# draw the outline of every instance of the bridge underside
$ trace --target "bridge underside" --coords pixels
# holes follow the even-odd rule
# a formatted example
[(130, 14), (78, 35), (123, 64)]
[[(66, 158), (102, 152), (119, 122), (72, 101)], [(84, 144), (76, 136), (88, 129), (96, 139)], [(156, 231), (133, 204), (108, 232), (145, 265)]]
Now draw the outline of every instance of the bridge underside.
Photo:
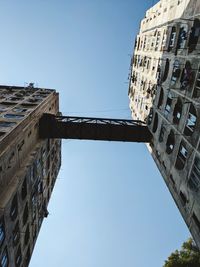
[(51, 138), (74, 139), (94, 140), (111, 141), (137, 142), (143, 142), (147, 143), (151, 141), (152, 136), (145, 123), (139, 121), (115, 119), (95, 118), (77, 117), (57, 116), (50, 114), (44, 114), (40, 120), (39, 127), (39, 133), (41, 138)]

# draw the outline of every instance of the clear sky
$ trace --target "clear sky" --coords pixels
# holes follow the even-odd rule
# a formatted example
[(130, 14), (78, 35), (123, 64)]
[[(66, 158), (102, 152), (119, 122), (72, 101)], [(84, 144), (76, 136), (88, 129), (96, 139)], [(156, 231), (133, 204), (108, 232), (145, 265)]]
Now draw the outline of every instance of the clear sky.
[[(43, 223), (33, 255), (30, 267), (68, 267), (161, 267), (170, 252), (178, 248), (190, 235), (181, 216), (178, 211), (145, 145), (137, 144), (84, 141), (70, 141), (64, 140), (62, 150), (62, 165), (49, 206), (50, 215)], [(55, 88), (60, 92), (60, 107), (63, 114), (70, 115), (92, 116), (122, 118), (130, 118), (130, 113), (128, 107), (128, 87), (127, 80), (134, 39), (146, 9), (152, 5), (152, 0), (33, 0), (0, 0), (1, 15), (0, 20), (0, 84), (23, 85), (27, 82), (34, 82), (38, 87)]]

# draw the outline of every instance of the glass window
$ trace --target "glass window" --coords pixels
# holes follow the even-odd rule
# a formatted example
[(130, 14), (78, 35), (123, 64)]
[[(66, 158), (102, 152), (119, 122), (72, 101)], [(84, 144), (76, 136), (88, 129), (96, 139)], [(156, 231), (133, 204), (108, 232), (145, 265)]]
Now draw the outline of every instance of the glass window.
[(12, 201), (11, 206), (10, 212), (10, 216), (13, 221), (16, 219), (18, 212), (18, 204), (17, 195), (15, 195)]
[(21, 119), (25, 116), (24, 115), (14, 114), (6, 114), (5, 113), (4, 118), (13, 119)]
[(158, 108), (161, 108), (163, 102), (164, 96), (164, 92), (162, 86), (160, 89), (160, 94), (158, 102)]
[(173, 122), (174, 124), (178, 124), (180, 121), (182, 113), (182, 103), (180, 99), (178, 98), (174, 108), (173, 117)]
[(16, 122), (0, 121), (0, 127), (10, 127), (15, 126)]
[(188, 185), (190, 189), (194, 191), (198, 191), (198, 190), (200, 186), (200, 161), (199, 157), (195, 157), (194, 163), (192, 169), (188, 182)]
[(199, 68), (196, 81), (195, 83), (193, 95), (194, 98), (199, 98), (200, 96), (200, 68)]
[(189, 39), (188, 46), (188, 51), (189, 53), (193, 52), (196, 48), (199, 38), (200, 34), (200, 21), (199, 19), (195, 19), (194, 22), (193, 27), (192, 27)]
[(176, 27), (173, 26), (172, 29), (171, 33), (170, 38), (169, 44), (168, 51), (171, 51), (174, 46), (176, 38)]
[(5, 238), (5, 231), (4, 222), (3, 218), (1, 218), (0, 223), (0, 246), (1, 246)]
[(1, 261), (1, 267), (8, 267), (9, 263), (8, 255), (7, 248), (5, 248), (2, 254)]
[(191, 63), (188, 61), (186, 61), (186, 63), (181, 75), (180, 84), (181, 84), (180, 89), (182, 90), (186, 90), (190, 89), (191, 85), (192, 86), (194, 78), (194, 73), (192, 69)]
[(191, 136), (193, 133), (195, 129), (196, 123), (197, 118), (196, 111), (193, 104), (191, 104), (190, 107), (187, 120), (186, 123), (184, 131), (184, 134), (187, 136)]
[(165, 110), (164, 112), (165, 116), (169, 116), (167, 115), (169, 114), (171, 110), (172, 100), (172, 95), (169, 91), (166, 103)]
[(165, 82), (168, 76), (170, 64), (169, 59), (166, 59), (164, 73), (163, 72), (162, 82)]
[(187, 158), (188, 152), (184, 143), (182, 141), (181, 144), (180, 144), (178, 153), (176, 161), (175, 166), (178, 170), (182, 170), (184, 168)]
[(182, 49), (186, 46), (185, 45), (187, 38), (187, 32), (185, 28), (186, 27), (181, 27), (180, 30), (178, 39), (177, 48), (178, 49)]
[(154, 120), (153, 127), (152, 131), (155, 133), (157, 129), (158, 125), (158, 115), (156, 112), (155, 115)]
[(171, 80), (171, 85), (177, 84), (176, 83), (179, 78), (181, 73), (180, 62), (177, 60), (175, 60), (173, 66), (173, 68)]

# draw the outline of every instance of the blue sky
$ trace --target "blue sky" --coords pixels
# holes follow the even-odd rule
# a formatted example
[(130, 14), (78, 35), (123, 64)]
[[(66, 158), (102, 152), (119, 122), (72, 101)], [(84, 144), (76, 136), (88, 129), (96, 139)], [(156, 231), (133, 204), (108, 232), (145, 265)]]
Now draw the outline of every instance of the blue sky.
[[(181, 245), (190, 235), (145, 145), (137, 144), (84, 141), (72, 141), (64, 140), (62, 151), (62, 167), (49, 206), (50, 215), (43, 223), (33, 255), (30, 266), (35, 267), (54, 266), (88, 267), (160, 267), (170, 253)], [(92, 116), (120, 118), (130, 118), (127, 93), (128, 89), (127, 79), (129, 70), (130, 57), (133, 47), (134, 39), (139, 27), (139, 21), (145, 15), (145, 10), (152, 5), (152, 0), (97, 0), (60, 0), (54, 1), (48, 0), (22, 1), (0, 0), (1, 13), (0, 20), (0, 33), (1, 37), (0, 48), (0, 84), (23, 85), (27, 82), (34, 82), (38, 87), (55, 88), (60, 92), (60, 107), (63, 114), (70, 115)]]

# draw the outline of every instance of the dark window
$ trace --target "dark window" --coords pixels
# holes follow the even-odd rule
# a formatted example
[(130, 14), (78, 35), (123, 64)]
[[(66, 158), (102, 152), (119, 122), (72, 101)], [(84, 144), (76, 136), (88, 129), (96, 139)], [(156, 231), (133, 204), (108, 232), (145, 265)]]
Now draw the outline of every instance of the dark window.
[(167, 115), (169, 114), (171, 110), (172, 100), (172, 95), (169, 91), (166, 103), (165, 110), (164, 112), (165, 116), (169, 116)]
[(20, 245), (17, 250), (17, 252), (15, 257), (15, 261), (16, 267), (20, 267), (22, 260), (22, 256), (21, 249)]
[(26, 203), (23, 214), (23, 225), (25, 225), (28, 219), (28, 204)]
[(182, 142), (181, 142), (178, 153), (176, 161), (175, 166), (178, 170), (182, 170), (184, 168), (187, 158), (188, 152), (186, 148), (184, 143)]
[(171, 130), (168, 136), (166, 144), (166, 153), (170, 154), (170, 152), (171, 154), (174, 148), (175, 142), (175, 136), (173, 131)]
[(160, 131), (159, 138), (159, 142), (163, 142), (164, 138), (164, 135), (166, 131), (166, 129), (164, 125), (162, 125)]
[(199, 157), (196, 157), (194, 161), (194, 162), (190, 176), (188, 181), (188, 185), (190, 189), (194, 191), (198, 191), (198, 190), (200, 186), (200, 161)]
[(9, 263), (8, 255), (7, 248), (5, 248), (2, 254), (1, 259), (1, 267), (8, 267)]
[(10, 216), (13, 221), (16, 219), (18, 212), (18, 204), (17, 195), (15, 195), (12, 201), (11, 206), (10, 212)]
[(200, 67), (198, 71), (197, 77), (194, 88), (193, 97), (196, 98), (200, 97)]
[(152, 121), (153, 115), (153, 108), (151, 108), (149, 113), (147, 121), (148, 125), (150, 125)]
[(186, 63), (181, 75), (180, 84), (181, 84), (180, 89), (183, 90), (189, 90), (192, 86), (194, 78), (194, 73), (192, 69), (191, 63), (188, 61), (186, 61)]
[(25, 235), (24, 238), (24, 246), (26, 246), (27, 245), (30, 238), (30, 233), (29, 224), (26, 229)]
[(158, 125), (158, 115), (156, 112), (155, 115), (154, 120), (153, 127), (152, 131), (155, 133), (157, 129)]
[(164, 94), (163, 88), (161, 86), (160, 90), (160, 94), (158, 102), (158, 108), (161, 108), (163, 102)]
[(30, 259), (30, 255), (31, 257), (30, 252), (30, 247), (28, 247), (25, 257), (25, 265), (28, 266)]
[(200, 230), (200, 222), (195, 213), (193, 213), (192, 218), (198, 229), (199, 232)]
[(169, 71), (169, 60), (167, 57), (165, 64), (165, 69), (163, 74), (162, 81), (165, 82), (167, 78)]
[(180, 192), (180, 197), (182, 205), (185, 206), (187, 202), (187, 199), (185, 195), (181, 190)]
[(197, 118), (196, 111), (193, 104), (191, 104), (190, 107), (187, 120), (186, 123), (184, 131), (184, 134), (187, 136), (191, 136), (193, 133), (195, 129), (196, 123)]
[(23, 201), (26, 197), (27, 193), (27, 183), (26, 176), (23, 182), (21, 190), (21, 195)]
[(1, 218), (0, 223), (0, 247), (2, 245), (5, 238), (5, 229), (4, 222), (3, 218)]
[(196, 48), (199, 38), (200, 34), (200, 21), (199, 19), (195, 19), (194, 22), (193, 27), (192, 27), (189, 39), (188, 46), (188, 51), (189, 53), (193, 52)]
[(16, 246), (20, 238), (19, 223), (19, 221), (17, 221), (17, 223), (15, 225), (13, 232), (13, 245)]
[(182, 103), (180, 99), (178, 98), (174, 108), (173, 117), (173, 123), (178, 124), (181, 118), (182, 112)]

